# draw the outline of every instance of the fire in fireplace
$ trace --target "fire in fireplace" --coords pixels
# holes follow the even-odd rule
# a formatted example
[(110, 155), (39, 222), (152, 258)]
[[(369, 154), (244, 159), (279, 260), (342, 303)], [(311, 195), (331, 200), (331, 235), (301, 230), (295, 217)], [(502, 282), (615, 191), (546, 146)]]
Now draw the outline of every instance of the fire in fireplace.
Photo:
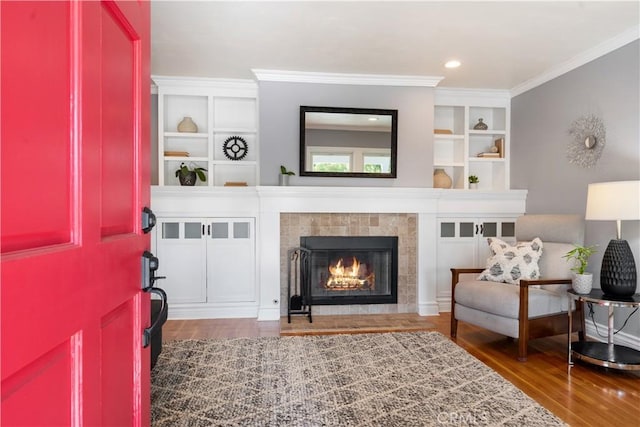
[(356, 304), (388, 304), (397, 303), (397, 237), (377, 236), (360, 236), (356, 237), (340, 236), (301, 236), (301, 247), (308, 249), (311, 253), (309, 274), (311, 298), (314, 305)]
[(373, 289), (375, 286), (375, 273), (369, 271), (368, 266), (364, 263), (360, 263), (356, 257), (353, 257), (350, 265), (343, 264), (343, 259), (341, 258), (335, 263), (330, 265), (328, 278), (324, 284), (325, 288), (333, 290)]

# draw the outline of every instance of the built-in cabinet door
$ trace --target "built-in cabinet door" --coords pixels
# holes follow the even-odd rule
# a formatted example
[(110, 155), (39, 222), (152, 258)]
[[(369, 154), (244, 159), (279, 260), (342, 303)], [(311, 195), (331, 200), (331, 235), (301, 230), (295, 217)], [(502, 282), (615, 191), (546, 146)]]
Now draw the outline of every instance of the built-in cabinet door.
[(255, 252), (255, 218), (217, 218), (209, 220), (208, 224), (211, 228), (207, 248), (208, 253), (207, 260), (208, 279), (207, 284), (208, 302), (249, 302), (256, 301)]
[(160, 285), (166, 292), (170, 303), (197, 303), (206, 301), (207, 269), (207, 264), (206, 260), (207, 250), (206, 246), (207, 242), (205, 231), (206, 221), (198, 218), (163, 218), (158, 220), (158, 225), (156, 235), (156, 255), (159, 260), (158, 276), (167, 276)]
[(451, 276), (450, 268), (464, 268), (485, 267), (487, 258), (491, 255), (487, 240), (490, 237), (496, 237), (510, 243), (514, 243), (515, 235), (515, 218), (443, 218), (438, 220), (437, 277), (437, 291), (438, 297), (450, 296)]
[(255, 250), (255, 218), (163, 218), (158, 220), (156, 235), (156, 250), (159, 261), (158, 276), (166, 276), (161, 285), (166, 290), (170, 303), (208, 303), (251, 302), (256, 301)]
[(443, 277), (450, 275), (449, 269), (456, 267), (460, 268), (469, 267), (475, 267), (477, 264), (477, 256), (478, 239), (477, 234), (478, 226), (475, 219), (468, 219), (453, 218), (449, 219), (443, 219), (438, 221), (438, 254), (439, 264), (443, 270)]

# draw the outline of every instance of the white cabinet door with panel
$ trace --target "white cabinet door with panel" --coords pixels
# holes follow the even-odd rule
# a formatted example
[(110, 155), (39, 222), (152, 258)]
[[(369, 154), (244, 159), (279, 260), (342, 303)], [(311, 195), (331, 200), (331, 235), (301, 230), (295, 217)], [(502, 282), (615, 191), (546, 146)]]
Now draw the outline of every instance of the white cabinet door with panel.
[(209, 221), (211, 232), (208, 240), (207, 265), (208, 276), (207, 285), (207, 295), (209, 301), (222, 302), (249, 302), (256, 301), (255, 256), (255, 227), (253, 218), (217, 218)]
[(159, 261), (158, 275), (167, 277), (163, 281), (162, 286), (167, 293), (171, 307), (170, 311), (180, 313), (179, 318), (189, 318), (189, 311), (198, 312), (192, 318), (207, 317), (206, 313), (211, 313), (211, 317), (226, 317), (225, 312), (232, 318), (234, 313), (242, 313), (237, 306), (231, 307), (227, 303), (246, 303), (255, 304), (257, 300), (255, 218), (159, 218), (155, 233), (156, 251)]
[(496, 237), (513, 244), (515, 237), (515, 218), (442, 218), (438, 220), (437, 269), (437, 297), (450, 297), (451, 277), (450, 268), (464, 268), (485, 267), (487, 258), (491, 255), (487, 240), (488, 237)]
[(156, 230), (156, 248), (155, 253), (159, 260), (158, 275), (167, 277), (162, 282), (162, 287), (166, 292), (171, 303), (201, 303), (206, 302), (207, 295), (206, 288), (207, 274), (206, 247), (207, 241), (205, 237), (204, 228), (205, 220), (196, 218), (158, 218)]

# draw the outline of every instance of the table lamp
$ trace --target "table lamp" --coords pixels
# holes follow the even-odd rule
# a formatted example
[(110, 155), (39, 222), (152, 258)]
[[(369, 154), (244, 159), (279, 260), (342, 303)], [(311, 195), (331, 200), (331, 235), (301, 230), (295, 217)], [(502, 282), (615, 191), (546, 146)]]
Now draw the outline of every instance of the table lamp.
[(587, 203), (585, 220), (615, 220), (617, 224), (617, 238), (610, 241), (603, 256), (600, 277), (600, 286), (605, 295), (617, 297), (627, 297), (632, 295), (636, 292), (637, 278), (636, 269), (633, 254), (627, 241), (621, 238), (621, 220), (640, 220), (640, 181), (619, 181), (589, 184), (588, 188)]

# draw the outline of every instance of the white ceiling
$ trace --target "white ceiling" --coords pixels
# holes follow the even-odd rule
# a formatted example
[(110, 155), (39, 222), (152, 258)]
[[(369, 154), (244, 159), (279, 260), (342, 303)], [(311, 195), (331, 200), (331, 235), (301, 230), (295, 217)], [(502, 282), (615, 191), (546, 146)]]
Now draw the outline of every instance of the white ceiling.
[[(469, 88), (514, 89), (568, 69), (638, 38), (640, 15), (640, 1), (475, 2), (443, 1), (406, 2), (394, 1), (373, 2), (363, 1), (323, 2), (165, 1), (153, 0), (151, 5), (152, 39), (152, 75), (254, 79), (251, 69), (262, 69), (330, 73), (347, 73), (445, 77), (438, 86)], [(451, 58), (459, 59), (463, 66), (454, 70), (444, 69), (444, 63)]]

